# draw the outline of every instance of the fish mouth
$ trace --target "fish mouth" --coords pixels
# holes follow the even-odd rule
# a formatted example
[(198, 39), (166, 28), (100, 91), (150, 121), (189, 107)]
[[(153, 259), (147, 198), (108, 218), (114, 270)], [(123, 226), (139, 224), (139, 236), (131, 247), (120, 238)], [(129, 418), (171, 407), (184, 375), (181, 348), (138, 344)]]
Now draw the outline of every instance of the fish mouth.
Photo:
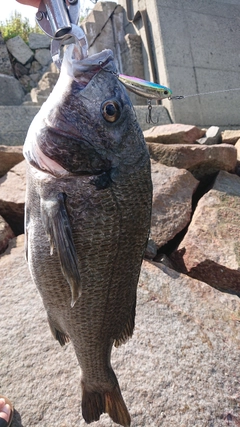
[(113, 57), (113, 53), (110, 49), (106, 49), (100, 52), (80, 60), (78, 59), (79, 57), (78, 46), (71, 44), (67, 49), (64, 55), (61, 71), (60, 77), (66, 74), (79, 83), (81, 87), (79, 88), (84, 88), (97, 73), (103, 69), (103, 71), (108, 64), (112, 63), (110, 72), (116, 73), (116, 68), (114, 64)]

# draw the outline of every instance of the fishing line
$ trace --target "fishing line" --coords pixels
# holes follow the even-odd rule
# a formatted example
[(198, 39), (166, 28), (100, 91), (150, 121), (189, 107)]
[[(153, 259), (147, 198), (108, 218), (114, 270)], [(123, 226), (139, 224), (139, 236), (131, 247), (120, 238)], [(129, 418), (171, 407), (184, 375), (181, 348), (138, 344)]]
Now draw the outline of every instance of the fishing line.
[(228, 92), (233, 91), (239, 91), (240, 89), (240, 88), (234, 88), (230, 89), (226, 89), (224, 90), (212, 91), (199, 93), (187, 95), (181, 95), (171, 96), (167, 98), (170, 100), (178, 100), (187, 98), (191, 97), (202, 96), (212, 94)]

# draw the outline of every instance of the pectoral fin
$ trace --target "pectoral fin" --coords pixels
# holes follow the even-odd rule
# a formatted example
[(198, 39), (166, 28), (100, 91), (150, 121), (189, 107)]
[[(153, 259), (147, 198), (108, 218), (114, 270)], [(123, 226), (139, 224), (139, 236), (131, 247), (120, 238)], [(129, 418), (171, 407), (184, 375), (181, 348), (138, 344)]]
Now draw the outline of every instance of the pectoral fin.
[(71, 306), (73, 307), (77, 300), (81, 295), (80, 275), (78, 265), (78, 260), (72, 234), (71, 227), (65, 204), (65, 194), (59, 193), (55, 199), (41, 200), (41, 216), (45, 230), (50, 242), (50, 252), (51, 256), (55, 247), (59, 258), (59, 259), (62, 272), (70, 287), (72, 296)]

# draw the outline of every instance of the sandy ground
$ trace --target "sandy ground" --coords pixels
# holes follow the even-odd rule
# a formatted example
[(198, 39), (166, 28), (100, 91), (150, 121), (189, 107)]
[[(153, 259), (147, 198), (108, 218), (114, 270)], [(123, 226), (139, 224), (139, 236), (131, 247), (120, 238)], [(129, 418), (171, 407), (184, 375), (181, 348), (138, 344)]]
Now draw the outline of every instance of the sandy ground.
[[(113, 349), (112, 363), (120, 384), (124, 398), (132, 418), (132, 427), (209, 427), (240, 426), (240, 304), (238, 297), (221, 293), (200, 282), (191, 279), (165, 267), (159, 268), (146, 262), (143, 266), (139, 285), (136, 324), (134, 336), (128, 343), (117, 349)], [(22, 239), (20, 235), (18, 246), (0, 258), (0, 280), (1, 284), (0, 315), (1, 334), (0, 345), (0, 393), (8, 396), (13, 402), (15, 407), (13, 427), (82, 427), (86, 426), (81, 414), (80, 370), (71, 344), (63, 348), (52, 338), (40, 297), (30, 278), (24, 257)], [(104, 414), (99, 421), (90, 425), (94, 427), (112, 427), (117, 426)]]

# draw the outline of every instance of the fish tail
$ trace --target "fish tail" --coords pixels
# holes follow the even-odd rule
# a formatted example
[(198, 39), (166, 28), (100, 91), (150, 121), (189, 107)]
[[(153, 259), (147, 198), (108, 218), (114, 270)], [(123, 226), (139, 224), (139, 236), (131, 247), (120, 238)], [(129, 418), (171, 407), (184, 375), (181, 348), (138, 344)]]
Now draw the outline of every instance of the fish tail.
[(85, 387), (84, 382), (82, 382), (82, 414), (87, 424), (89, 424), (94, 421), (98, 421), (102, 413), (108, 413), (112, 420), (116, 423), (121, 425), (125, 427), (130, 427), (131, 419), (129, 413), (122, 396), (118, 384), (110, 391), (87, 391)]

